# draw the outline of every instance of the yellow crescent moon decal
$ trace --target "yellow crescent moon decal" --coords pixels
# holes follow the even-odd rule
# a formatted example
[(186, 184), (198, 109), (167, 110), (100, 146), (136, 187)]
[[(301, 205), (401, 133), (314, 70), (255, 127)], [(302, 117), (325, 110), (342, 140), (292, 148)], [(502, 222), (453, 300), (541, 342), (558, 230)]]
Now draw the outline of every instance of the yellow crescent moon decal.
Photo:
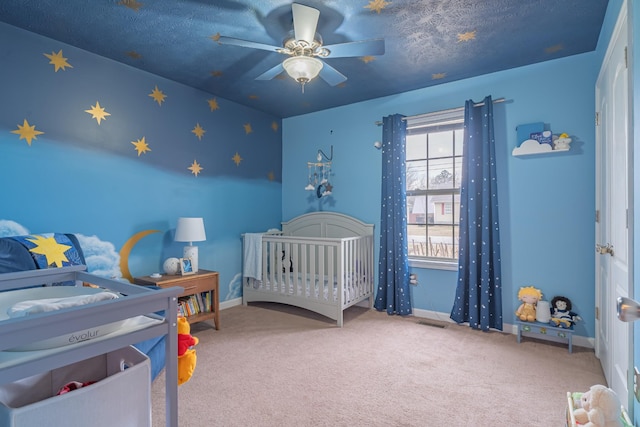
[(128, 264), (129, 256), (132, 249), (135, 244), (144, 237), (150, 234), (155, 233), (161, 230), (146, 230), (137, 233), (128, 239), (122, 247), (120, 251), (120, 269), (123, 277), (133, 283), (133, 278), (130, 272)]

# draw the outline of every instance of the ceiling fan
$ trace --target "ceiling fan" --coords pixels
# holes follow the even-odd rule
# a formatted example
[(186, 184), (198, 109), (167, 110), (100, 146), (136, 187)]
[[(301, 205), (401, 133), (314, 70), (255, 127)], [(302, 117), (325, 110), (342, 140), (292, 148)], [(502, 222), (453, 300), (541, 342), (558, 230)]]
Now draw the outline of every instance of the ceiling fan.
[(289, 57), (282, 62), (258, 76), (255, 80), (268, 80), (272, 79), (284, 71), (291, 77), (302, 85), (302, 90), (304, 94), (304, 85), (310, 81), (318, 75), (330, 85), (335, 86), (347, 80), (346, 76), (319, 58), (333, 58), (380, 55), (384, 54), (385, 50), (384, 39), (376, 39), (323, 46), (321, 37), (316, 31), (320, 13), (317, 9), (293, 2), (292, 6), (293, 20), (293, 30), (284, 41), (282, 47), (273, 46), (256, 42), (223, 36), (219, 36), (218, 43), (278, 52)]

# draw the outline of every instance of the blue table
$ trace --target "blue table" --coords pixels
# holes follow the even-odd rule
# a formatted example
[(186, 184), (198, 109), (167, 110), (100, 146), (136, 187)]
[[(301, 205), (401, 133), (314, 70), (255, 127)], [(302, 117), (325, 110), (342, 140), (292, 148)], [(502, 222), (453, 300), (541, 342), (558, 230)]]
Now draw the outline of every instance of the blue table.
[(568, 341), (568, 347), (569, 353), (572, 353), (572, 338), (574, 330), (573, 325), (569, 328), (564, 328), (555, 326), (549, 323), (536, 322), (524, 322), (516, 319), (516, 324), (518, 329), (517, 334), (517, 342), (520, 343), (522, 336), (522, 332), (526, 332), (547, 336), (555, 336), (569, 340)]

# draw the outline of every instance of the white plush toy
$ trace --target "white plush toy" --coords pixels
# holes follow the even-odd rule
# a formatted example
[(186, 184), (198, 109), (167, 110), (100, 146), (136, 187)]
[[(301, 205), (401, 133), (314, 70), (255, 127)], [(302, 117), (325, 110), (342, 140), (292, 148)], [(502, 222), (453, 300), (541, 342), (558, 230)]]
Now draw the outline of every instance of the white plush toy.
[(615, 392), (611, 389), (603, 385), (594, 385), (586, 392), (582, 396), (579, 403), (578, 408), (574, 410), (574, 415), (577, 422), (586, 427), (623, 427), (621, 419), (621, 404)]
[(563, 133), (559, 135), (553, 135), (552, 140), (553, 138), (553, 149), (556, 150), (567, 150), (570, 148), (570, 144), (572, 140), (567, 133)]

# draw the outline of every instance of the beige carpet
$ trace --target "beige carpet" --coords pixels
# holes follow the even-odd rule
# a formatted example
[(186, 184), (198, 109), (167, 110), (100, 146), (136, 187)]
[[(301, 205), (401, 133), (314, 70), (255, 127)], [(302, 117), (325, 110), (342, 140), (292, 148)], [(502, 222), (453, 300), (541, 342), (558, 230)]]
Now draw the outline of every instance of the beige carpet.
[[(179, 387), (179, 427), (222, 426), (501, 426), (553, 427), (565, 425), (565, 391), (586, 391), (591, 385), (605, 382), (600, 365), (592, 350), (574, 346), (574, 354), (569, 354), (566, 345), (529, 338), (518, 344), (514, 335), (500, 333), (475, 331), (466, 326), (451, 324), (444, 328), (420, 324), (416, 317), (403, 318), (357, 307), (350, 308), (345, 314), (345, 326), (341, 329), (328, 319), (303, 310), (282, 305), (265, 303), (234, 307), (221, 312), (221, 330), (217, 331), (208, 325), (194, 324), (191, 331), (200, 339), (196, 372), (190, 381)], [(152, 385), (153, 426), (165, 426), (164, 373)]]

